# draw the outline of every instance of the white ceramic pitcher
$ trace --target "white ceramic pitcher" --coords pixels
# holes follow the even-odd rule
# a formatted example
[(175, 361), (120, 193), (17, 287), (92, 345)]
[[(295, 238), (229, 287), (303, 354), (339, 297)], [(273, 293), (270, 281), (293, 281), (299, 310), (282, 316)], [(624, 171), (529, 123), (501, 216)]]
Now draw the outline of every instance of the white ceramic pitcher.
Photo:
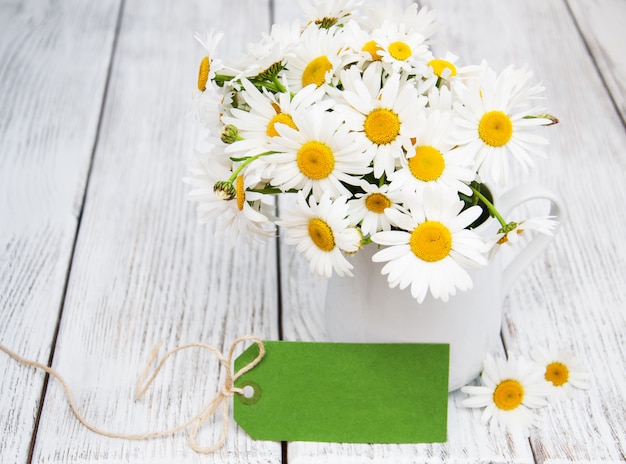
[[(554, 237), (535, 232), (533, 238), (521, 252), (503, 269), (500, 252), (484, 269), (469, 271), (473, 281), (473, 289), (463, 292), (459, 291), (446, 302), (428, 296), (420, 305), (411, 295), (409, 290), (390, 289), (381, 271), (383, 264), (371, 262), (371, 257), (378, 249), (372, 243), (350, 258), (353, 265), (354, 278), (333, 276), (329, 281), (326, 298), (326, 324), (327, 334), (332, 341), (342, 342), (395, 343), (450, 343), (450, 359), (449, 392), (468, 383), (480, 373), (483, 361), (499, 338), (502, 318), (502, 300), (513, 282), (551, 242)], [(510, 190), (494, 201), (498, 209), (505, 217), (513, 208), (531, 200), (542, 199), (550, 201), (550, 214), (561, 223), (562, 211), (558, 198), (544, 187), (536, 185), (525, 185)], [(488, 222), (476, 229), (480, 233), (489, 227), (493, 228), (493, 223)]]

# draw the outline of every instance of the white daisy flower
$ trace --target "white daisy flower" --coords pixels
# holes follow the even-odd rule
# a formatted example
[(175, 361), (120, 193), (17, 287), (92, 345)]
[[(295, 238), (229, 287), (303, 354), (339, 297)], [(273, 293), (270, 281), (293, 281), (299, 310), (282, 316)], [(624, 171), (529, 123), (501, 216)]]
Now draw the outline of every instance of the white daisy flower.
[(405, 74), (422, 75), (427, 73), (427, 63), (432, 60), (433, 56), (427, 44), (424, 36), (416, 32), (411, 32), (407, 31), (400, 25), (387, 23), (381, 28), (373, 31), (372, 37), (375, 41), (382, 49), (377, 52), (382, 58), (383, 64), (388, 64), (388, 71), (394, 73), (404, 72)]
[(293, 46), (299, 42), (301, 34), (301, 27), (299, 21), (294, 21), (290, 23), (272, 25), (270, 34), (263, 33), (261, 41), (257, 43), (252, 43), (247, 46), (248, 52), (248, 56), (244, 57), (238, 65), (238, 67), (243, 68), (243, 72), (236, 76), (238, 78), (245, 77), (250, 78), (265, 74), (276, 74), (273, 70), (276, 67), (282, 67), (285, 55), (290, 51)]
[(263, 239), (274, 236), (274, 226), (269, 220), (272, 216), (272, 205), (266, 204), (262, 195), (254, 192), (245, 191), (253, 186), (259, 181), (251, 176), (247, 178), (242, 175), (238, 176), (232, 186), (233, 194), (225, 197), (219, 189), (215, 190), (215, 184), (230, 178), (233, 173), (225, 161), (225, 157), (219, 155), (219, 150), (216, 146), (210, 154), (196, 152), (196, 156), (192, 161), (190, 167), (190, 176), (183, 180), (194, 188), (188, 194), (188, 199), (197, 203), (196, 208), (199, 222), (204, 223), (216, 218), (220, 218), (220, 231), (228, 236), (231, 247), (235, 245), (238, 237), (242, 236), (249, 242), (250, 238)]
[(559, 226), (559, 222), (554, 219), (554, 216), (544, 216), (527, 219), (519, 222), (511, 222), (506, 226), (499, 229), (495, 237), (488, 240), (485, 244), (484, 251), (492, 256), (499, 250), (500, 246), (508, 243), (512, 245), (516, 244), (521, 237), (528, 231), (535, 231), (547, 235), (552, 236)]
[(383, 49), (371, 36), (371, 33), (367, 30), (362, 28), (355, 20), (349, 20), (343, 28), (343, 38), (346, 44), (348, 51), (344, 60), (344, 64), (353, 64), (359, 69), (365, 69), (366, 65), (371, 62), (378, 62), (382, 60), (382, 56), (378, 53)]
[(464, 267), (482, 267), (488, 263), (480, 251), (484, 244), (481, 238), (473, 231), (465, 228), (479, 217), (482, 211), (479, 206), (473, 206), (461, 212), (464, 204), (455, 193), (427, 188), (424, 192), (423, 202), (409, 206), (410, 214), (403, 214), (394, 210), (386, 212), (401, 230), (395, 230), (379, 232), (372, 236), (372, 241), (386, 247), (373, 256), (373, 262), (387, 262), (382, 269), (382, 275), (388, 275), (387, 279), (391, 288), (398, 286), (401, 290), (410, 286), (412, 295), (419, 303), (423, 302), (429, 289), (433, 297), (446, 301), (459, 290), (465, 291), (472, 287), (472, 280)]
[(402, 190), (409, 192), (421, 192), (427, 185), (462, 193), (471, 197), (472, 191), (467, 184), (475, 179), (475, 171), (469, 168), (474, 160), (466, 152), (459, 150), (454, 150), (455, 145), (451, 136), (453, 128), (450, 113), (437, 110), (427, 112), (417, 130), (415, 134), (415, 142), (405, 157), (401, 157), (402, 168), (395, 171), (389, 177), (391, 191)]
[(308, 205), (303, 193), (298, 191), (297, 208), (289, 210), (285, 218), (276, 223), (286, 228), (287, 232), (285, 243), (297, 246), (297, 250), (305, 256), (310, 262), (311, 271), (321, 276), (330, 278), (334, 270), (339, 276), (347, 275), (352, 276), (351, 270), (353, 266), (349, 263), (343, 254), (356, 252), (361, 246), (361, 234), (355, 234), (347, 218), (348, 207), (345, 196), (332, 200), (329, 194), (325, 193), (317, 204), (314, 196), (310, 196)]
[(348, 202), (350, 222), (354, 225), (359, 225), (364, 236), (372, 235), (379, 231), (386, 231), (391, 230), (392, 221), (387, 212), (390, 208), (400, 210), (404, 197), (401, 191), (389, 192), (389, 186), (385, 184), (380, 187), (363, 180), (360, 185), (364, 192), (355, 194), (353, 199)]
[(575, 389), (581, 389), (585, 390), (590, 388), (589, 381), (590, 375), (577, 358), (572, 354), (566, 351), (553, 349), (549, 350), (541, 347), (535, 347), (531, 353), (531, 357), (537, 364), (541, 372), (544, 372), (544, 377), (550, 386), (554, 397), (559, 400), (572, 396)]
[(535, 163), (530, 154), (546, 156), (538, 149), (548, 141), (532, 132), (539, 126), (551, 124), (551, 120), (532, 116), (545, 112), (542, 107), (529, 105), (544, 88), (529, 83), (533, 73), (508, 67), (499, 76), (491, 69), (485, 67), (480, 79), (467, 80), (467, 86), (459, 81), (454, 82), (453, 89), (459, 98), (454, 107), (459, 116), (457, 122), (460, 127), (458, 144), (469, 152), (475, 159), (479, 175), (484, 181), (493, 182), (499, 186), (505, 186), (509, 181), (510, 161), (515, 160), (526, 170)]
[(462, 404), (470, 408), (485, 408), (481, 416), (481, 422), (485, 424), (490, 423), (492, 429), (504, 428), (513, 434), (529, 435), (529, 427), (535, 424), (536, 419), (532, 409), (548, 405), (546, 399), (550, 394), (550, 390), (543, 377), (543, 373), (532, 363), (522, 358), (516, 359), (511, 357), (506, 361), (502, 359), (495, 359), (489, 354), (484, 362), (480, 386), (471, 385), (462, 387), (462, 391), (470, 395)]
[(472, 65), (466, 66), (459, 66), (456, 64), (459, 57), (447, 51), (443, 58), (433, 58), (427, 63), (429, 70), (433, 73), (436, 78), (441, 80), (441, 83), (448, 85), (452, 82), (458, 80), (462, 82), (473, 78), (475, 79), (480, 77), (484, 70), (481, 66)]
[(317, 89), (312, 85), (303, 88), (292, 97), (288, 87), (287, 91), (274, 94), (267, 91), (260, 92), (248, 79), (241, 79), (244, 90), (239, 94), (249, 108), (249, 112), (235, 107), (231, 111), (232, 116), (223, 116), (223, 122), (237, 127), (239, 139), (225, 149), (227, 153), (239, 153), (240, 155), (251, 156), (268, 151), (271, 139), (279, 135), (276, 129), (276, 124), (284, 124), (296, 130), (298, 129), (294, 122), (292, 115), (304, 110), (314, 104), (318, 105), (323, 109), (328, 109), (333, 104), (332, 100), (320, 101), (325, 94), (322, 89)]
[(436, 20), (436, 16), (434, 12), (426, 7), (418, 8), (417, 3), (413, 3), (404, 9), (394, 0), (388, 0), (384, 3), (379, 3), (366, 9), (365, 11), (366, 17), (362, 21), (365, 28), (371, 30), (377, 29), (388, 23), (398, 24), (405, 31), (419, 34), (427, 39), (433, 35), (440, 26)]
[(342, 67), (343, 55), (345, 51), (344, 44), (340, 34), (334, 34), (325, 29), (307, 28), (302, 34), (300, 41), (286, 57), (287, 61), (285, 72), (289, 86), (294, 92), (313, 83), (318, 87), (337, 82), (335, 72)]
[(216, 73), (224, 68), (222, 61), (215, 57), (216, 49), (224, 34), (221, 32), (216, 32), (213, 30), (205, 34), (198, 33), (194, 34), (194, 38), (205, 48), (206, 55), (201, 62), (199, 72), (198, 89), (203, 92), (207, 82), (215, 77)]
[(307, 20), (321, 28), (328, 29), (333, 26), (342, 24), (345, 19), (356, 12), (357, 8), (363, 4), (362, 0), (298, 0), (299, 4), (306, 16)]
[(375, 178), (380, 178), (385, 172), (388, 176), (395, 170), (396, 162), (403, 153), (403, 149), (408, 150), (411, 146), (411, 137), (415, 136), (419, 120), (418, 116), (425, 106), (426, 98), (418, 95), (414, 87), (401, 80), (398, 74), (392, 75), (382, 86), (380, 79), (380, 67), (372, 65), (366, 69), (361, 79), (358, 70), (353, 68), (342, 74), (342, 81), (346, 83), (347, 89), (342, 92), (342, 96), (348, 105), (337, 105), (336, 110), (341, 114), (349, 128), (365, 146), (367, 157), (373, 157)]
[(350, 196), (350, 192), (344, 184), (357, 185), (361, 182), (359, 177), (370, 172), (371, 156), (363, 150), (362, 143), (356, 141), (354, 136), (335, 113), (324, 111), (315, 105), (305, 111), (292, 114), (293, 119), (298, 131), (284, 124), (276, 124), (276, 129), (280, 136), (272, 138), (269, 148), (276, 153), (266, 157), (267, 162), (273, 165), (271, 184), (285, 191), (293, 189), (302, 190), (306, 196), (311, 192), (319, 199), (325, 191), (333, 198), (343, 195)]
[(217, 86), (212, 85), (212, 79), (215, 77), (216, 73), (224, 68), (223, 63), (219, 59), (215, 57), (215, 51), (224, 34), (212, 31), (204, 34), (196, 33), (194, 36), (198, 42), (202, 45), (206, 53), (200, 63), (198, 75), (197, 89), (194, 95), (193, 100), (191, 114), (198, 120), (206, 126), (213, 127), (219, 119), (219, 110), (223, 97), (221, 90), (218, 90)]

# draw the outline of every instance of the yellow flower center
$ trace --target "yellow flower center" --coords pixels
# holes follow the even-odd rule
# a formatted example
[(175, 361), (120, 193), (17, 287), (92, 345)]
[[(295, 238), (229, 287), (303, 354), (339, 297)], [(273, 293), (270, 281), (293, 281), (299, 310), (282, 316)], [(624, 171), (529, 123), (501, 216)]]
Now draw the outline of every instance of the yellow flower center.
[(517, 380), (509, 379), (499, 383), (493, 393), (493, 400), (495, 405), (502, 410), (512, 410), (518, 407), (522, 402), (524, 398), (524, 388)]
[(209, 59), (206, 55), (200, 63), (198, 79), (198, 89), (203, 92), (206, 90), (206, 86), (210, 70), (210, 63)]
[(239, 175), (236, 180), (236, 185), (235, 183), (236, 190), (236, 194), (237, 206), (240, 212), (243, 210), (245, 200), (244, 175)]
[(390, 143), (396, 139), (400, 132), (400, 120), (397, 114), (391, 110), (383, 108), (377, 108), (370, 112), (367, 116), (364, 123), (364, 131), (369, 140), (378, 145), (384, 145)]
[(372, 60), (375, 61), (379, 61), (383, 58), (382, 57), (378, 52), (382, 50), (384, 50), (373, 40), (371, 40), (364, 44), (362, 51), (367, 52), (370, 54)]
[(275, 128), (275, 123), (281, 123), (286, 125), (294, 129), (294, 130), (298, 130), (298, 128), (290, 115), (283, 113), (279, 113), (272, 118), (268, 124), (266, 131), (266, 135), (272, 137), (278, 136), (279, 134)]
[(546, 368), (545, 379), (550, 382), (555, 386), (561, 386), (567, 383), (569, 378), (569, 371), (568, 367), (564, 364), (559, 362), (554, 362), (549, 364)]
[(391, 56), (396, 60), (403, 61), (407, 59), (412, 56), (412, 51), (409, 45), (405, 43), (400, 41), (396, 41), (389, 44), (388, 50)]
[(440, 77), (443, 77), (445, 70), (450, 70), (450, 73), (445, 77), (451, 77), (456, 75), (457, 73), (456, 67), (450, 62), (442, 59), (432, 59), (428, 64), (428, 66), (432, 67), (435, 74)]
[(319, 218), (314, 218), (309, 221), (308, 230), (309, 235), (314, 244), (323, 251), (329, 252), (333, 250), (335, 246), (334, 236), (331, 228), (325, 221)]
[(415, 150), (415, 155), (408, 159), (408, 163), (409, 169), (415, 178), (425, 182), (437, 180), (443, 172), (445, 167), (445, 161), (441, 152), (437, 149), (431, 146), (418, 146)]
[(448, 256), (452, 248), (452, 236), (450, 230), (444, 225), (437, 221), (425, 221), (417, 226), (411, 234), (409, 244), (412, 251), (417, 257), (427, 262), (435, 262), (443, 259)]
[(306, 67), (302, 75), (301, 81), (304, 88), (308, 85), (314, 84), (318, 87), (324, 83), (327, 72), (332, 69), (332, 64), (326, 56), (319, 56), (311, 61)]
[(479, 122), (478, 131), (480, 139), (486, 144), (493, 147), (500, 147), (506, 145), (512, 137), (513, 127), (511, 120), (506, 114), (501, 111), (491, 111), (484, 114)]
[(303, 174), (311, 179), (319, 180), (328, 177), (333, 171), (335, 163), (333, 152), (330, 147), (323, 143), (318, 141), (310, 141), (303, 144), (299, 150), (296, 157), (297, 164), (300, 170)]
[(386, 208), (389, 208), (392, 204), (388, 197), (381, 193), (376, 192), (371, 194), (367, 196), (365, 200), (365, 204), (368, 210), (378, 214), (382, 214)]

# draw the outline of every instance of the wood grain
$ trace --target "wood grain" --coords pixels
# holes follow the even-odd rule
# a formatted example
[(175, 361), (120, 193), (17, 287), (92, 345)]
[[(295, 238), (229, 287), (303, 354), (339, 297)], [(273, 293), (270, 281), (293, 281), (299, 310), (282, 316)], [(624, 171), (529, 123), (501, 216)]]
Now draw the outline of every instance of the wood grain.
[[(593, 56), (596, 66), (611, 94), (614, 103), (621, 116), (622, 120), (626, 123), (626, 86), (623, 79), (626, 74), (626, 33), (624, 27), (624, 21), (626, 17), (626, 3), (620, 0), (596, 0), (592, 2), (581, 0), (568, 0), (567, 2), (575, 18), (576, 23), (580, 30), (589, 49)], [(604, 109), (610, 111), (609, 106)]]
[[(28, 357), (44, 362), (49, 359), (59, 318), (62, 313), (53, 364), (66, 378), (82, 411), (94, 425), (115, 431), (137, 432), (167, 428), (193, 415), (216, 391), (223, 377), (214, 358), (197, 350), (179, 354), (167, 365), (145, 400), (134, 401), (134, 382), (155, 342), (165, 341), (161, 352), (187, 342), (202, 341), (226, 350), (235, 337), (250, 333), (267, 339), (326, 340), (323, 315), (326, 281), (311, 275), (304, 259), (282, 241), (255, 248), (228, 248), (217, 224), (196, 225), (194, 206), (184, 198), (189, 188), (181, 182), (198, 133), (188, 114), (202, 48), (192, 39), (193, 31), (224, 30), (225, 38), (217, 52), (227, 59), (240, 56), (247, 42), (255, 41), (274, 23), (302, 17), (298, 3), (286, 0), (199, 1), (154, 0), (83, 2), (68, 0), (54, 2), (3, 0), (0, 7), (0, 341)], [(564, 201), (568, 216), (554, 244), (514, 285), (504, 303), (503, 344), (496, 353), (528, 355), (533, 346), (557, 346), (575, 353), (592, 374), (591, 389), (539, 412), (539, 425), (527, 440), (491, 433), (479, 423), (480, 412), (462, 408), (463, 393), (450, 394), (448, 443), (431, 445), (288, 444), (286, 463), (506, 463), (623, 462), (626, 458), (625, 406), (626, 242), (623, 238), (626, 167), (624, 121), (624, 3), (619, 0), (518, 2), (511, 0), (425, 0), (443, 23), (434, 49), (459, 55), (462, 64), (476, 63), (485, 58), (497, 71), (512, 63), (529, 66), (546, 88), (548, 108), (562, 123), (545, 131), (551, 142), (548, 156), (526, 180), (541, 183), (556, 192)], [(57, 383), (49, 382), (31, 462), (94, 462), (163, 463), (177, 462), (274, 463), (283, 461), (280, 443), (253, 441), (231, 421), (229, 438), (223, 450), (205, 457), (188, 449), (186, 433), (142, 442), (105, 438), (87, 431), (75, 420)], [(26, 463), (37, 417), (44, 376), (0, 355), (0, 463)], [(199, 437), (204, 444), (217, 438), (220, 422), (204, 426)], [(106, 93), (107, 72), (112, 62), (111, 79)], [(284, 211), (292, 200), (283, 199), (279, 205)]]
[[(57, 6), (39, 1), (5, 2), (0, 3), (0, 160), (0, 342), (28, 357), (47, 364), (49, 357), (61, 306), (104, 93), (118, 13), (119, 1), (85, 2), (68, 0)], [(38, 413), (44, 378), (43, 373), (20, 366), (3, 354), (0, 360), (0, 463), (26, 463)]]
[[(161, 339), (166, 349), (190, 342), (206, 342), (226, 352), (235, 338), (248, 334), (277, 339), (275, 248), (273, 244), (252, 250), (242, 246), (230, 251), (216, 225), (196, 226), (195, 206), (186, 200), (186, 162), (199, 135), (188, 114), (203, 49), (193, 39), (193, 32), (228, 26), (221, 53), (239, 53), (250, 36), (268, 28), (268, 2), (187, 2), (182, 8), (179, 2), (132, 1), (125, 4), (111, 80), (68, 289), (53, 367), (66, 376), (77, 402), (90, 423), (107, 430), (134, 433), (161, 430), (184, 422), (215, 394), (224, 378), (216, 359), (206, 353), (190, 351), (178, 354), (166, 367), (145, 400), (134, 401), (134, 383), (153, 345)], [(232, 424), (226, 446), (213, 455), (198, 455), (187, 446), (187, 433), (139, 442), (102, 437), (87, 430), (75, 420), (57, 383), (49, 385), (32, 462), (131, 462), (135, 463), (208, 462), (278, 462), (281, 458), (281, 443), (254, 442)], [(207, 446), (217, 439), (222, 423), (205, 425), (198, 438)], [(242, 7), (250, 14), (240, 15)]]

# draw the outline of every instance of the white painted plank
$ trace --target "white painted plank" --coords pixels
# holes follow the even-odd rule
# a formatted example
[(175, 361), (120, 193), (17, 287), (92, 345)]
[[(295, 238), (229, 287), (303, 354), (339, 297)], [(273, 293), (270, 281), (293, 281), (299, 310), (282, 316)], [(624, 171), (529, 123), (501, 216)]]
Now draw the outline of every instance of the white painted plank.
[[(181, 183), (198, 134), (191, 119), (186, 118), (197, 76), (197, 67), (204, 51), (192, 38), (193, 32), (224, 28), (227, 36), (220, 49), (224, 54), (239, 53), (247, 41), (269, 27), (268, 2), (186, 2), (145, 0), (126, 2), (103, 122), (69, 284), (54, 365), (65, 376), (85, 417), (98, 427), (119, 432), (138, 432), (167, 428), (188, 419), (209, 398), (215, 394), (223, 377), (216, 359), (201, 351), (180, 353), (165, 369), (144, 401), (134, 401), (134, 381), (155, 341), (164, 340), (166, 349), (190, 342), (207, 342), (225, 351), (238, 336), (251, 334), (276, 340), (278, 332), (274, 244), (252, 250), (242, 246), (230, 251), (223, 237), (218, 237), (214, 225), (196, 226), (194, 206), (185, 199), (189, 187)], [(69, 462), (190, 463), (197, 462), (268, 463), (281, 461), (281, 443), (252, 441), (232, 423), (226, 446), (211, 456), (196, 454), (187, 445), (187, 433), (139, 442), (102, 437), (85, 429), (74, 419), (58, 384), (52, 383), (48, 389), (34, 454), (35, 463)], [(217, 439), (221, 425), (205, 425), (198, 437), (203, 445)]]
[[(0, 153), (0, 342), (28, 357), (47, 363), (58, 318), (93, 146), (97, 128), (117, 19), (119, 1), (84, 2), (68, 0), (59, 5), (39, 1), (1, 2), (0, 7)], [(26, 463), (43, 385), (44, 373), (20, 366), (2, 353), (0, 362), (0, 463)]]
[(596, 0), (592, 2), (581, 0), (567, 0), (572, 12), (607, 86), (621, 115), (622, 119), (626, 122), (626, 85), (623, 80), (626, 73), (626, 30), (623, 25), (626, 20), (626, 2), (619, 0)]

